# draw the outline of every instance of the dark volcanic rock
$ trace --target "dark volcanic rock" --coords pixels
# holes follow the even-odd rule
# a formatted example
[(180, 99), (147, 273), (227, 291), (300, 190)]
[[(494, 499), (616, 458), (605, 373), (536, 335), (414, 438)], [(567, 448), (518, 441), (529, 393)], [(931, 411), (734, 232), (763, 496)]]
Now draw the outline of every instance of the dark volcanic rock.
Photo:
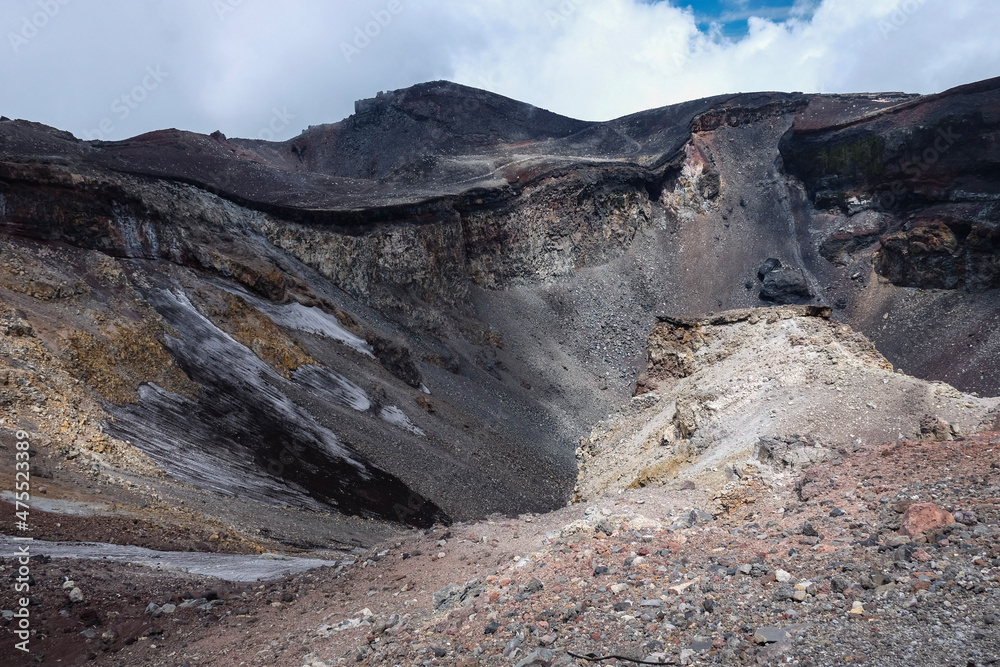
[(898, 215), (894, 229), (870, 230), (841, 235), (826, 242), (823, 255), (829, 258), (870, 243), (876, 232), (891, 232), (883, 237), (875, 259), (876, 271), (897, 285), (941, 289), (965, 288), (972, 291), (996, 288), (1000, 282), (1000, 269), (996, 260), (1000, 238), (992, 211), (997, 190), (996, 172), (1000, 159), (990, 138), (997, 130), (997, 78), (954, 89), (945, 93), (901, 102), (889, 113), (873, 113), (860, 121), (846, 121), (828, 104), (819, 104), (799, 114), (791, 131), (782, 139), (781, 152), (787, 170), (803, 180), (817, 208), (838, 208), (849, 214), (870, 210)]
[(760, 267), (757, 272), (758, 280), (763, 281), (766, 276), (772, 272), (782, 268), (782, 263), (776, 258), (768, 258)]
[(757, 272), (758, 279), (763, 283), (759, 295), (762, 300), (783, 305), (788, 304), (803, 304), (811, 300), (814, 296), (808, 282), (805, 272), (797, 268), (785, 266), (776, 258), (766, 259)]
[(763, 279), (763, 285), (759, 295), (762, 300), (781, 304), (801, 304), (810, 301), (813, 296), (804, 272), (800, 269), (789, 267), (783, 267), (767, 272)]
[[(371, 465), (307, 410), (291, 406), (289, 383), (268, 368), (248, 349), (241, 346), (196, 312), (192, 304), (167, 292), (151, 293), (147, 298), (179, 335), (168, 345), (179, 366), (212, 400), (197, 402), (151, 387), (140, 390), (141, 401), (109, 408), (115, 419), (109, 431), (148, 452), (168, 473), (204, 488), (263, 502), (275, 497), (318, 511), (330, 505), (345, 513), (389, 519), (423, 527), (449, 520), (445, 513), (397, 479)], [(311, 385), (325, 411), (367, 409), (370, 401), (353, 384), (336, 374), (324, 373)], [(245, 444), (248, 434), (254, 434), (249, 446)]]
[(410, 386), (419, 388), (422, 383), (422, 377), (413, 359), (412, 353), (403, 343), (379, 337), (375, 337), (371, 344), (375, 355), (383, 366), (392, 374)]
[(930, 289), (954, 289), (962, 287), (970, 291), (980, 291), (1000, 287), (1000, 226), (993, 222), (974, 224), (937, 219), (916, 222), (895, 233), (881, 238), (881, 247), (875, 255), (875, 270), (897, 285)]

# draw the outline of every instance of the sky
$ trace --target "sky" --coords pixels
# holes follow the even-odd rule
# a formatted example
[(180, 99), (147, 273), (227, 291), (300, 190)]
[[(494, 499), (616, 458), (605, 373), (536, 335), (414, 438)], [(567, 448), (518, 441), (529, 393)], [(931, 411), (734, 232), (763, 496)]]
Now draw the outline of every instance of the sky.
[(605, 120), (642, 110), (717, 94), (769, 90), (816, 92), (935, 92), (1000, 74), (1000, 1), (990, 0), (272, 0), (2, 0), (0, 14), (0, 115), (46, 123), (87, 139), (118, 140), (156, 129), (171, 128), (281, 141), (291, 138), (308, 126), (339, 121), (353, 112), (353, 101), (425, 81), (445, 79), (488, 90), (579, 119)]

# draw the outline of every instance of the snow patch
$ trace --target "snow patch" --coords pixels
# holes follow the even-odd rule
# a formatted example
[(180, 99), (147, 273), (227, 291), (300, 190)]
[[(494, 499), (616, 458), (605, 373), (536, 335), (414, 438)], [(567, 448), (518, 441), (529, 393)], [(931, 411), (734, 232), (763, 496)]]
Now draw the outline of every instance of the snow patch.
[[(122, 234), (125, 247), (126, 255), (133, 258), (144, 257), (158, 257), (159, 245), (154, 229), (149, 223), (141, 223), (130, 213), (121, 210), (118, 206), (113, 206), (112, 217)], [(148, 254), (144, 246), (144, 238), (149, 247)]]
[(371, 403), (366, 393), (359, 387), (335, 371), (314, 365), (306, 365), (292, 372), (292, 379), (309, 388), (318, 396), (331, 402), (345, 406), (364, 413), (371, 408)]
[[(85, 542), (50, 542), (36, 539), (31, 542), (32, 556), (44, 555), (54, 558), (66, 558), (128, 562), (162, 570), (186, 572), (191, 574), (211, 576), (228, 581), (240, 582), (275, 579), (325, 566), (333, 567), (350, 561), (297, 558), (266, 558), (267, 554), (260, 556), (189, 552), (157, 551), (135, 546)], [(15, 542), (15, 538), (0, 534), (0, 557), (7, 558), (16, 557), (24, 543)]]
[[(363, 464), (355, 460), (333, 432), (316, 424), (312, 417), (273, 385), (284, 380), (269, 366), (255, 355), (252, 350), (238, 342), (199, 313), (184, 293), (171, 294), (178, 304), (188, 311), (192, 318), (198, 318), (214, 335), (194, 337), (191, 343), (171, 339), (176, 344), (187, 347), (186, 354), (200, 356), (202, 364), (209, 364), (217, 373), (237, 383), (250, 384), (254, 386), (253, 392), (270, 399), (270, 403), (284, 416), (294, 423), (307, 422), (314, 426), (325, 448), (330, 455), (347, 461), (363, 472), (367, 469)], [(362, 390), (343, 379), (354, 391), (359, 392), (364, 399), (355, 396), (355, 400), (369, 401)], [(270, 378), (273, 382), (267, 382), (264, 378)]]
[[(111, 506), (106, 503), (65, 500), (44, 498), (32, 495), (31, 504), (33, 508), (41, 511), (66, 515), (87, 516), (112, 514)], [(9, 491), (0, 492), (0, 498), (14, 504), (16, 499), (15, 493)]]
[[(327, 428), (321, 425), (306, 409), (295, 404), (283, 390), (289, 383), (252, 352), (199, 313), (184, 293), (157, 291), (160, 307), (181, 337), (166, 336), (167, 347), (194, 372), (193, 380), (215, 387), (216, 399), (212, 404), (199, 404), (151, 383), (139, 387), (140, 402), (115, 407), (112, 431), (149, 455), (167, 474), (205, 489), (269, 503), (290, 503), (315, 510), (328, 509), (328, 505), (317, 501), (296, 477), (283, 474), (289, 464), (303, 465), (300, 451), (311, 449), (324, 452), (330, 459), (346, 465), (341, 474), (358, 482), (372, 478), (369, 469)], [(317, 380), (337, 402), (359, 410), (368, 410), (371, 404), (362, 390), (334, 373)], [(284, 424), (290, 440), (283, 444), (265, 432), (267, 423)], [(253, 396), (257, 404), (246, 406), (240, 396)], [(271, 421), (261, 423), (261, 415), (272, 415)]]
[(335, 340), (370, 358), (375, 359), (373, 348), (367, 341), (342, 327), (335, 317), (316, 307), (308, 307), (296, 302), (280, 305), (271, 303), (248, 294), (242, 293), (240, 295), (258, 309), (266, 314), (280, 326), (290, 328)]
[(382, 407), (379, 414), (380, 418), (391, 424), (420, 436), (425, 436), (425, 432), (421, 429), (413, 424), (402, 410), (395, 406)]

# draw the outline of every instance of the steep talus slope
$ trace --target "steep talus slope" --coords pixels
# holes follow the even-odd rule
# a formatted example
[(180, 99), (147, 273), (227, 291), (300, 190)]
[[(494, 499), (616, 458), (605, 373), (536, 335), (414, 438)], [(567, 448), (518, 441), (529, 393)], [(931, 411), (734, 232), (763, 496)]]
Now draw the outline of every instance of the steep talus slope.
[[(571, 120), (482, 91), (437, 81), (358, 102), (356, 114), (337, 124), (313, 127), (289, 142), (272, 143), (164, 130), (117, 142), (80, 142), (68, 134), (24, 121), (0, 121), (0, 223), (11, 268), (0, 285), (5, 302), (30, 329), (60, 372), (81, 382), (62, 392), (87, 398), (87, 414), (131, 457), (143, 452), (177, 480), (259, 503), (262, 517), (286, 504), (414, 523), (556, 507), (569, 499), (576, 471), (573, 451), (580, 435), (629, 399), (647, 360), (647, 335), (660, 315), (692, 315), (792, 301), (835, 306), (834, 316), (872, 338), (889, 361), (911, 374), (991, 394), (1000, 389), (992, 211), (996, 186), (994, 122), (1000, 83), (993, 81), (924, 98), (901, 94), (822, 96), (776, 93), (724, 96), (648, 111), (605, 123)], [(948, 151), (929, 169), (898, 187), (887, 156), (906, 154), (900, 136), (931, 139), (955, 117), (975, 152)], [(887, 175), (899, 193), (891, 203), (871, 196)]]

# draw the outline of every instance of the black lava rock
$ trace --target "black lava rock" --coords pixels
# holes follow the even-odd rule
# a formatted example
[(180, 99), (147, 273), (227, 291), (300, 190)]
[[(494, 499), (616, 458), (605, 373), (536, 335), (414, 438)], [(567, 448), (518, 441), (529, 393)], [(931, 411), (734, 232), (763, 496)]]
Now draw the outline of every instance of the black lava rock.
[(768, 258), (760, 267), (757, 274), (759, 280), (763, 281), (768, 274), (782, 268), (782, 263), (776, 258)]
[(780, 304), (791, 304), (806, 303), (814, 297), (804, 273), (801, 269), (787, 267), (782, 268), (771, 271), (763, 277), (763, 285), (759, 296), (763, 300)]

